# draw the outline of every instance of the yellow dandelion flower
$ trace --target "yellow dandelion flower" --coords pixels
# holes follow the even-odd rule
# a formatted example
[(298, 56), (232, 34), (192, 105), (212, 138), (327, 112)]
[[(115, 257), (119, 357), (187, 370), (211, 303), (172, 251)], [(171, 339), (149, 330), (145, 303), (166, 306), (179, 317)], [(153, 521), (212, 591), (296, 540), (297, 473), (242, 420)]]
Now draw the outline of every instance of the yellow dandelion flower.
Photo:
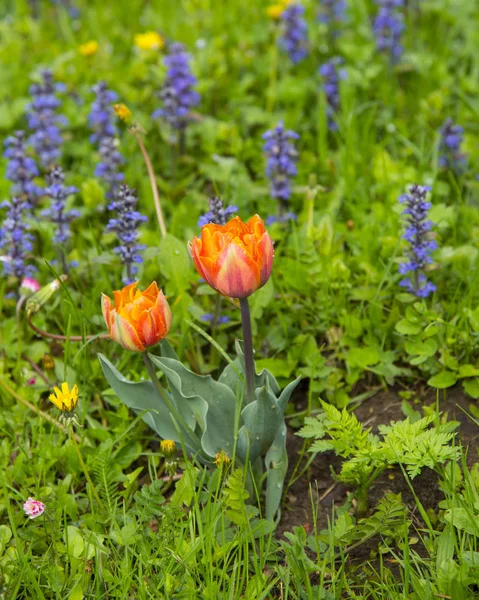
[(282, 14), (286, 7), (286, 5), (282, 3), (280, 4), (275, 4), (268, 7), (267, 6), (266, 12), (269, 17), (276, 20), (280, 18)]
[(114, 109), (115, 113), (119, 119), (128, 123), (131, 119), (132, 115), (132, 113), (128, 107), (124, 104), (120, 103), (114, 105)]
[(58, 387), (54, 387), (54, 393), (50, 394), (49, 399), (53, 404), (63, 412), (72, 412), (75, 408), (78, 402), (78, 386), (75, 384), (70, 391), (68, 383), (64, 382), (61, 386), (61, 391)]
[(150, 31), (135, 35), (134, 42), (137, 47), (143, 50), (160, 50), (165, 46), (165, 42), (162, 36), (158, 33), (154, 31)]
[(98, 52), (99, 48), (99, 44), (96, 40), (91, 40), (79, 46), (79, 51), (83, 56), (88, 57), (95, 55)]
[(231, 462), (231, 460), (227, 454), (222, 450), (216, 454), (215, 459), (214, 461), (217, 467), (226, 466)]
[(171, 457), (174, 453), (176, 450), (176, 446), (174, 441), (172, 440), (162, 440), (160, 443), (160, 448), (162, 453), (167, 457)]

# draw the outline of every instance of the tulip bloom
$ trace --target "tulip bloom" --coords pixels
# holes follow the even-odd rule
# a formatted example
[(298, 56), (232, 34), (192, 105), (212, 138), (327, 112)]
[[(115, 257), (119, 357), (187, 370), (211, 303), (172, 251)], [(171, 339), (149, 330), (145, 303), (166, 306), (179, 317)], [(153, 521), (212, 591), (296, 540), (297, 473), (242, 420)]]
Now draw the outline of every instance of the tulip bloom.
[(198, 272), (212, 288), (224, 295), (233, 298), (244, 299), (253, 294), (256, 290), (265, 285), (271, 274), (274, 253), (272, 240), (266, 231), (262, 219), (256, 214), (246, 224), (237, 216), (224, 225), (210, 223), (202, 227), (201, 237), (195, 237), (189, 245), (189, 250)]
[(171, 310), (162, 291), (158, 289), (157, 283), (153, 282), (144, 292), (137, 290), (138, 282), (134, 282), (121, 290), (114, 292), (114, 306), (108, 296), (102, 293), (102, 312), (110, 334), (111, 338), (128, 350), (140, 352), (164, 339), (169, 331), (172, 320)]

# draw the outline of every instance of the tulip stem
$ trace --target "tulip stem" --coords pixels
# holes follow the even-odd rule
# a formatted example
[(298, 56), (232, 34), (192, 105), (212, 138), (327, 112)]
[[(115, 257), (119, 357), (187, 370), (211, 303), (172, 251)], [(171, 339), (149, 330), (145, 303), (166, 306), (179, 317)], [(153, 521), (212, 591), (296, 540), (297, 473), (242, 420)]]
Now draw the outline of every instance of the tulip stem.
[(254, 400), (254, 388), (255, 368), (253, 354), (253, 343), (251, 323), (251, 317), (249, 304), (247, 298), (242, 298), (240, 301), (240, 305), (242, 321), (243, 339), (245, 366), (246, 388), (246, 402), (248, 404)]

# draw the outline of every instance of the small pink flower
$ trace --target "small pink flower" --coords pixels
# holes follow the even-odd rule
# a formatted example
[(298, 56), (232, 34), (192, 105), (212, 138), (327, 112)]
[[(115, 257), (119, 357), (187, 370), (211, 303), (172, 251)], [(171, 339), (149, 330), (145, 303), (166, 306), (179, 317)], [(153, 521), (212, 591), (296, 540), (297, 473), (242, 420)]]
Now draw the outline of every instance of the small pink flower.
[(30, 277), (26, 277), (22, 280), (20, 288), (22, 294), (27, 296), (32, 294), (36, 292), (41, 288), (40, 283), (35, 279)]
[(34, 499), (29, 497), (23, 506), (24, 511), (26, 515), (31, 519), (33, 519), (43, 514), (45, 510), (45, 504), (40, 501)]
[(37, 378), (33, 377), (27, 381), (27, 384), (30, 385), (30, 386), (35, 384), (36, 383), (36, 379)]

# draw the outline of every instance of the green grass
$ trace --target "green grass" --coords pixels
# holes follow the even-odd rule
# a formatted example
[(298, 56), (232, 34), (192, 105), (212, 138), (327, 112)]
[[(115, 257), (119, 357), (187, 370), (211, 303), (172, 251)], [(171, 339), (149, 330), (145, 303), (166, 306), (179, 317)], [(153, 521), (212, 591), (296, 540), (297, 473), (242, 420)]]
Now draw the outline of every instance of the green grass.
[[(198, 233), (197, 221), (214, 193), (238, 207), (243, 220), (258, 212), (264, 218), (277, 211), (269, 195), (261, 135), (280, 120), (300, 134), (298, 172), (290, 205), (299, 221), (268, 228), (276, 244), (272, 280), (250, 299), (258, 369), (269, 368), (283, 387), (298, 374), (305, 379), (301, 408), (289, 405), (288, 422), (294, 430), (321, 409), (320, 399), (350, 411), (379, 389), (393, 387), (407, 399), (425, 396), (425, 391), (461, 386), (476, 417), (479, 394), (479, 183), (476, 178), (479, 155), (478, 6), (467, 0), (424, 0), (406, 14), (405, 55), (395, 69), (376, 51), (370, 25), (375, 11), (373, 1), (354, 1), (342, 36), (329, 42), (324, 27), (315, 21), (316, 1), (305, 2), (310, 38), (310, 56), (295, 67), (276, 46), (276, 26), (266, 17), (264, 0), (195, 0), (103, 3), (71, 0), (81, 11), (78, 20), (46, 0), (39, 0), (35, 18), (26, 0), (9, 1), (0, 6), (0, 129), (3, 137), (24, 127), (29, 85), (41, 67), (49, 67), (67, 88), (62, 109), (68, 119), (62, 163), (69, 183), (81, 189), (72, 202), (83, 214), (74, 224), (67, 255), (79, 265), (33, 320), (40, 329), (65, 336), (104, 333), (99, 297), (122, 287), (122, 268), (113, 252), (115, 235), (103, 233), (109, 217), (102, 185), (93, 175), (99, 157), (90, 142), (87, 119), (92, 99), (91, 86), (103, 78), (144, 129), (144, 142), (153, 163), (170, 236), (160, 238), (147, 171), (134, 136), (120, 125), (126, 181), (139, 192), (139, 209), (150, 219), (141, 229), (141, 242), (148, 246), (139, 274), (142, 289), (155, 279), (168, 296), (174, 319), (168, 339), (182, 360), (196, 373), (217, 375), (241, 334), (239, 311), (224, 300), (221, 311), (232, 320), (213, 331), (200, 318), (215, 308), (216, 297), (196, 275), (185, 244)], [(2, 276), (0, 288), (0, 599), (60, 598), (217, 599), (466, 599), (479, 597), (478, 540), (479, 481), (475, 445), (461, 448), (459, 463), (435, 467), (444, 497), (439, 506), (406, 505), (400, 497), (386, 497), (388, 515), (376, 534), (379, 504), (361, 521), (355, 511), (354, 486), (344, 506), (334, 506), (328, 527), (319, 526), (315, 480), (310, 481), (312, 529), (299, 526), (281, 536), (252, 507), (262, 502), (259, 491), (246, 500), (239, 473), (205, 467), (179, 452), (174, 467), (184, 475), (177, 481), (164, 480), (169, 468), (152, 431), (123, 405), (104, 379), (96, 354), (101, 351), (132, 381), (146, 377), (141, 358), (104, 339), (59, 342), (36, 336), (16, 309), (17, 281)], [(134, 47), (134, 34), (157, 29), (169, 40), (183, 41), (190, 53), (202, 100), (186, 133), (186, 150), (181, 156), (166, 126), (151, 119), (165, 73), (161, 53), (140, 51)], [(438, 289), (429, 299), (418, 301), (399, 287), (398, 265), (404, 253), (402, 208), (396, 199), (411, 182), (433, 185), (431, 218), (439, 247), (429, 276)], [(325, 97), (320, 91), (319, 65), (335, 55), (343, 56), (348, 76), (342, 83), (338, 133), (326, 131)], [(468, 169), (461, 176), (437, 167), (439, 128), (448, 116), (464, 127)], [(78, 444), (56, 424), (58, 412), (47, 400), (52, 386), (65, 380), (80, 387)], [(44, 286), (59, 274), (51, 222), (35, 217), (30, 224), (36, 240), (32, 260)], [(30, 495), (47, 503), (46, 514), (30, 522), (21, 507)], [(77, 48), (89, 39), (99, 41), (98, 54), (84, 58)], [(295, 474), (307, 480), (308, 444)], [(9, 198), (10, 181), (0, 178), (0, 198)], [(198, 327), (216, 340), (216, 349)], [(433, 411), (438, 424), (440, 401)]]

